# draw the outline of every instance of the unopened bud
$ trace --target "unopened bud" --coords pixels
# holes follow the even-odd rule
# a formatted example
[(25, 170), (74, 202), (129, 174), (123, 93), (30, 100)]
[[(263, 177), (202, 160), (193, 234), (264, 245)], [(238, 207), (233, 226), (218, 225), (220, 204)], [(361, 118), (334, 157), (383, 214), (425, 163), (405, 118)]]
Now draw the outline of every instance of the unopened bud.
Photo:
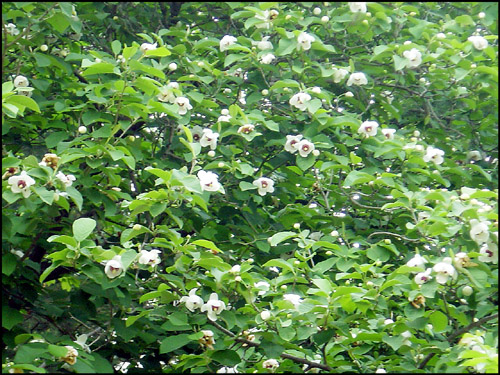
[(134, 224), (133, 229), (133, 230), (138, 231), (143, 227), (139, 224)]
[(48, 50), (48, 46), (44, 44), (40, 46), (40, 50), (43, 52), (46, 52)]
[(78, 130), (79, 133), (84, 134), (88, 131), (87, 130), (86, 126), (83, 126), (83, 125), (79, 127)]

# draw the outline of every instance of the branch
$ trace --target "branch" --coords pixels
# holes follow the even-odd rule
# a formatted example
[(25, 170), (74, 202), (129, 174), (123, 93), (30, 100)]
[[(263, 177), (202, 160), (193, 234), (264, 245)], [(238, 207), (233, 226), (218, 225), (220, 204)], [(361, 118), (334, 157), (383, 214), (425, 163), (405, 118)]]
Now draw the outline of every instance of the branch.
[[(280, 357), (285, 359), (289, 359), (295, 362), (307, 365), (311, 368), (318, 368), (330, 372), (334, 371), (330, 366), (308, 360), (307, 359), (294, 356), (285, 353), (281, 353)], [(261, 344), (239, 337), (236, 337), (237, 335), (223, 327), (214, 321), (208, 320), (209, 323), (227, 335), (235, 339), (235, 341), (247, 344), (249, 346), (257, 347)]]
[[(467, 332), (476, 327), (480, 326), (485, 323), (491, 320), (498, 318), (498, 313), (492, 315), (484, 317), (479, 320), (459, 329), (451, 334), (447, 339), (450, 344), (459, 336)], [(436, 353), (429, 353), (423, 360), (418, 367), (418, 369), (423, 369), (425, 366)]]

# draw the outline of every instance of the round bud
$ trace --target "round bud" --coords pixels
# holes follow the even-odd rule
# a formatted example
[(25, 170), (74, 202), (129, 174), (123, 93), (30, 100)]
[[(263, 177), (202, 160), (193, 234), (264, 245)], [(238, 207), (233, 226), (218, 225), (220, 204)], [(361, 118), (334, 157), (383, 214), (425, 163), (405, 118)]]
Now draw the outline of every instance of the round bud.
[(286, 15), (285, 18), (286, 20), (290, 20), (292, 18), (291, 15)]
[(413, 11), (408, 14), (413, 17), (416, 16), (416, 12), (413, 12)]
[(196, 64), (200, 67), (203, 67), (204, 66), (204, 62), (202, 61), (201, 61)]
[(129, 137), (128, 135), (128, 139), (130, 142), (134, 142), (136, 138), (132, 135), (130, 135)]
[(475, 64), (471, 64), (470, 68), (473, 69), (477, 68), (477, 65)]
[(207, 272), (206, 270), (204, 274), (206, 275), (210, 275), (210, 271), (207, 270)]
[(368, 281), (367, 283), (366, 281), (366, 285), (369, 287), (375, 286), (374, 285), (374, 283), (372, 281)]
[(412, 137), (411, 136), (410, 141), (415, 142), (418, 140), (417, 137)]
[(242, 278), (240, 276), (236, 276), (235, 279), (236, 282), (241, 282), (242, 280)]
[(366, 15), (367, 17), (371, 17), (372, 16), (371, 12), (367, 12)]
[(118, 19), (118, 16), (114, 16), (113, 19), (115, 21), (119, 20)]
[(384, 242), (386, 244), (391, 244), (392, 243), (390, 239), (385, 239)]
[(374, 181), (369, 181), (368, 184), (369, 186), (373, 186), (374, 185)]
[(294, 265), (300, 265), (300, 261), (296, 260), (294, 261)]
[(270, 92), (266, 89), (263, 89), (261, 92), (261, 93), (263, 96), (267, 96), (269, 93)]
[(321, 14), (321, 9), (318, 7), (316, 7), (315, 9), (314, 7), (313, 14), (317, 16)]
[(171, 71), (175, 71), (177, 68), (177, 64), (174, 62), (173, 62), (168, 65), (168, 69)]
[(324, 23), (330, 22), (328, 21), (330, 20), (328, 16), (324, 16), (321, 18), (321, 22)]
[(209, 150), (211, 151), (208, 151), (207, 155), (210, 157), (214, 157), (215, 155), (215, 151), (213, 150)]
[(368, 19), (367, 21), (366, 19), (361, 22), (365, 25), (369, 25)]
[(293, 228), (296, 229), (300, 229), (300, 223), (294, 223)]
[(484, 16), (486, 16), (484, 12), (480, 12), (478, 15), (478, 18), (482, 19), (486, 17)]
[(376, 266), (379, 267), (383, 264), (382, 263), (380, 260), (377, 260), (375, 263)]
[(334, 255), (333, 254), (333, 252), (329, 250), (328, 251), (327, 250), (325, 254), (328, 256)]
[(87, 132), (87, 127), (82, 125), (82, 126), (79, 127), (78, 130), (79, 133), (84, 134)]
[(315, 156), (319, 156), (320, 155), (320, 151), (316, 149), (312, 151), (312, 154)]
[(219, 168), (223, 168), (225, 166), (224, 162), (219, 162), (218, 165)]
[(417, 130), (416, 129), (413, 133), (413, 135), (416, 137), (418, 137), (422, 134)]
[(248, 260), (247, 258), (247, 262), (252, 263), (254, 262), (254, 259), (253, 258), (249, 258)]
[(287, 286), (285, 285), (281, 285), (281, 287), (279, 287), (283, 290), (286, 290), (287, 288)]
[(339, 235), (338, 231), (334, 230), (330, 233), (331, 236), (336, 237)]
[(262, 320), (266, 321), (266, 320), (270, 319), (271, 315), (270, 311), (266, 310), (263, 310), (260, 314), (260, 315), (262, 319)]
[(139, 224), (134, 224), (133, 229), (133, 230), (138, 231), (143, 227)]
[(48, 50), (48, 46), (44, 44), (40, 46), (40, 50), (43, 52), (46, 52)]
[(351, 281), (350, 283), (350, 280), (346, 280), (345, 283), (346, 285), (350, 285)]

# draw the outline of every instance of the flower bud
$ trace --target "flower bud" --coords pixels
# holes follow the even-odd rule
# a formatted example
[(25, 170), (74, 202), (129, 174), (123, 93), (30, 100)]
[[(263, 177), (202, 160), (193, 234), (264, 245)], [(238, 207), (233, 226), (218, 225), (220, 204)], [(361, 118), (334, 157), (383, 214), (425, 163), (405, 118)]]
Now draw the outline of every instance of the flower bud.
[(175, 71), (177, 68), (177, 64), (174, 62), (173, 62), (168, 65), (168, 69), (171, 71)]
[(312, 154), (315, 156), (319, 156), (320, 155), (320, 151), (316, 149), (312, 151)]
[(133, 229), (134, 231), (138, 231), (143, 227), (139, 224), (134, 224)]
[(271, 315), (270, 311), (266, 310), (263, 310), (260, 314), (261, 317), (263, 321), (270, 319)]
[(269, 93), (270, 92), (266, 89), (263, 89), (261, 92), (261, 93), (263, 96), (267, 96)]
[(215, 151), (213, 150), (209, 150), (211, 151), (208, 151), (207, 155), (210, 157), (214, 157), (215, 155)]
[(468, 285), (467, 285), (462, 288), (462, 294), (465, 296), (470, 296), (473, 292), (473, 288)]
[(480, 12), (478, 15), (478, 18), (482, 19), (486, 17), (484, 16), (486, 16), (484, 12)]
[(88, 131), (87, 130), (86, 126), (83, 126), (83, 125), (79, 127), (78, 130), (79, 133), (84, 134)]
[(235, 277), (235, 281), (237, 282), (241, 282), (242, 280), (241, 275), (240, 277), (239, 275)]
[(413, 135), (416, 137), (418, 137), (422, 134), (417, 130), (416, 129), (413, 133)]
[(128, 139), (130, 142), (134, 142), (136, 138), (132, 135), (130, 135), (129, 137), (128, 135)]
[(325, 16), (322, 17), (321, 20), (322, 23), (325, 23), (329, 22), (330, 18), (329, 20), (329, 17), (325, 15)]
[(48, 46), (45, 44), (44, 44), (40, 46), (40, 50), (43, 52), (46, 52), (48, 50)]
[(293, 228), (296, 229), (300, 229), (300, 223), (294, 223)]
[(118, 16), (114, 16), (113, 19), (115, 21), (117, 21), (119, 19)]
[(294, 261), (294, 265), (300, 265), (300, 261), (296, 260)]
[(317, 7), (313, 9), (313, 14), (317, 16), (321, 14), (321, 9), (318, 7)]
[(384, 243), (389, 245), (390, 244), (392, 243), (390, 239), (386, 239), (385, 238)]
[(219, 162), (218, 165), (219, 168), (223, 168), (225, 166), (224, 162)]
[(286, 15), (285, 18), (286, 20), (290, 20), (291, 19), (291, 15)]
[(475, 64), (471, 64), (470, 68), (473, 69), (477, 68), (477, 65)]
[(279, 287), (283, 290), (286, 290), (287, 288), (287, 286), (285, 285), (281, 285), (281, 287)]
[(329, 250), (328, 251), (327, 250), (325, 254), (328, 256), (334, 255), (333, 254), (333, 252)]

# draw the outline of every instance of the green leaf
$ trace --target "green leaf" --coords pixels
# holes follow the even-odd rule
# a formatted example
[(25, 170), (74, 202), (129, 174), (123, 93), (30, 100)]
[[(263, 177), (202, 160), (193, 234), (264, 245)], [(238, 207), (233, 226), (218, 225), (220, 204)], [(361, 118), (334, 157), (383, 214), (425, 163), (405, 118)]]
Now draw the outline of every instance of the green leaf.
[(285, 232), (281, 232), (274, 234), (271, 238), (270, 236), (269, 242), (271, 246), (275, 246), (280, 243), (290, 238), (298, 236), (296, 232), (287, 231)]
[(162, 47), (157, 48), (152, 50), (148, 50), (145, 52), (145, 56), (155, 56), (162, 57), (171, 55), (171, 53), (167, 48), (162, 46)]
[(111, 46), (112, 50), (115, 55), (118, 55), (121, 51), (122, 45), (121, 47), (121, 42), (117, 40), (113, 40), (115, 41), (111, 42)]
[(16, 326), (22, 322), (24, 321), (24, 316), (17, 310), (5, 305), (3, 305), (2, 308), (2, 327), (7, 329), (11, 331), (12, 327)]
[(92, 232), (95, 228), (96, 226), (96, 222), (94, 219), (88, 218), (81, 218), (76, 220), (75, 220), (72, 227), (73, 229), (73, 236), (76, 240), (76, 241), (80, 242), (86, 239)]
[(17, 265), (18, 261), (16, 257), (16, 256), (11, 253), (7, 253), (2, 256), (2, 273), (6, 275), (7, 276), (11, 275), (14, 271)]
[(211, 359), (216, 362), (220, 363), (220, 364), (228, 367), (232, 367), (237, 365), (241, 363), (241, 359), (237, 352), (233, 350), (225, 349), (227, 350), (217, 350), (213, 352), (210, 356)]
[(79, 245), (78, 244), (77, 239), (76, 241), (74, 237), (71, 237), (67, 235), (53, 235), (47, 239), (47, 242), (53, 242), (65, 244), (75, 248)]
[(353, 171), (348, 174), (343, 183), (343, 187), (349, 186), (353, 186), (359, 184), (364, 184), (370, 181), (374, 181), (374, 176), (364, 172), (357, 171)]
[(208, 249), (213, 250), (217, 252), (222, 252), (212, 241), (200, 239), (201, 240), (196, 240), (191, 243), (194, 244), (194, 245), (204, 247)]
[(66, 347), (49, 344), (48, 347), (49, 353), (56, 357), (61, 358), (59, 357), (64, 357), (68, 354), (68, 350)]
[(119, 71), (113, 64), (106, 62), (102, 62), (100, 63), (96, 63), (86, 68), (82, 73), (83, 76), (87, 76), (97, 74), (102, 74), (113, 73), (119, 75)]
[(257, 189), (257, 186), (256, 186), (251, 183), (244, 181), (240, 181), (239, 186), (242, 191), (252, 190)]
[(168, 336), (164, 339), (161, 341), (159, 350), (160, 354), (170, 353), (174, 350), (178, 349), (191, 342), (191, 340), (188, 336), (190, 335), (186, 334), (178, 334), (180, 335), (176, 335)]
[(295, 274), (295, 270), (293, 266), (291, 264), (284, 260), (279, 258), (275, 259), (272, 259), (267, 262), (264, 265), (263, 263), (263, 267), (279, 267), (287, 270), (294, 274)]
[(429, 318), (430, 322), (433, 326), (433, 331), (437, 333), (443, 332), (446, 328), (448, 325), (448, 319), (446, 315), (440, 311), (435, 311), (430, 314)]
[(24, 109), (24, 107), (28, 108), (36, 112), (41, 113), (38, 105), (33, 99), (23, 95), (13, 95), (8, 98), (9, 103), (13, 104), (21, 108), (19, 109)]

